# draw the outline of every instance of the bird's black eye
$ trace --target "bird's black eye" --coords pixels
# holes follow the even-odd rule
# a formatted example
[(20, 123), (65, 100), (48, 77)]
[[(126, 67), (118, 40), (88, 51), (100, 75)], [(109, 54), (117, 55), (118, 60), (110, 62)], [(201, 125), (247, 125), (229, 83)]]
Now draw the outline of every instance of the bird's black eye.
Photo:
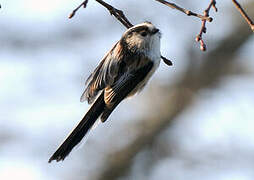
[(143, 37), (147, 36), (147, 32), (146, 31), (142, 31), (144, 32), (141, 32), (141, 34)]

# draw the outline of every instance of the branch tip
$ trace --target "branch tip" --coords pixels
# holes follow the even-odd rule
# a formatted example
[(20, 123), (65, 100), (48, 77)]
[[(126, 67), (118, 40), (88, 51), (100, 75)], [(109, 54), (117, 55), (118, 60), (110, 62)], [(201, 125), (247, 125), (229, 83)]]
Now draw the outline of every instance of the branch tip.
[(172, 61), (171, 61), (163, 56), (161, 56), (161, 58), (164, 62), (166, 65), (171, 66), (173, 65)]
[(206, 45), (202, 39), (200, 41), (200, 50), (202, 51), (206, 51)]
[(71, 19), (75, 14), (74, 10), (69, 16), (68, 18)]
[(200, 43), (200, 50), (202, 51), (206, 51), (207, 47), (206, 49), (206, 44), (204, 42), (202, 38), (203, 33), (206, 33), (207, 31), (206, 24), (207, 20), (208, 22), (212, 22), (213, 19), (210, 17), (209, 16), (210, 9), (213, 7), (213, 8), (217, 13), (216, 0), (211, 0), (207, 8), (203, 11), (203, 14), (206, 18), (207, 16), (207, 19), (203, 19), (202, 22), (201, 29), (199, 33), (196, 37), (195, 40)]
[(213, 20), (213, 18), (212, 17), (208, 17), (207, 21), (210, 22), (214, 21)]
[(81, 7), (86, 8), (87, 4), (88, 4), (88, 0), (83, 1), (77, 8), (75, 8), (69, 16), (68, 18), (70, 19), (75, 15), (76, 11), (78, 11)]

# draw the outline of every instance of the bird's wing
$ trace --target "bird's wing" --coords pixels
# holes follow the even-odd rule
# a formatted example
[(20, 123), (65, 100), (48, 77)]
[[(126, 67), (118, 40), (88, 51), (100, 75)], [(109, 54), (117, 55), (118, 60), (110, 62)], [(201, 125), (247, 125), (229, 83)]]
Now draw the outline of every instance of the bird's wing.
[(119, 79), (111, 86), (106, 87), (104, 93), (105, 108), (104, 111), (101, 116), (101, 122), (105, 122), (108, 117), (118, 104), (132, 92), (139, 84), (141, 82), (146, 78), (148, 74), (151, 70), (153, 66), (153, 62), (148, 60), (143, 59), (143, 61), (147, 61), (148, 62), (144, 65), (122, 75), (120, 79)]
[(87, 87), (83, 93), (80, 99), (81, 102), (87, 100), (89, 104), (93, 102), (97, 95), (99, 91), (105, 88), (106, 86), (114, 83), (115, 79), (118, 74), (119, 68), (123, 58), (123, 52), (122, 54), (123, 49), (118, 41), (113, 47), (104, 57), (100, 63), (94, 71), (88, 78), (86, 82)]

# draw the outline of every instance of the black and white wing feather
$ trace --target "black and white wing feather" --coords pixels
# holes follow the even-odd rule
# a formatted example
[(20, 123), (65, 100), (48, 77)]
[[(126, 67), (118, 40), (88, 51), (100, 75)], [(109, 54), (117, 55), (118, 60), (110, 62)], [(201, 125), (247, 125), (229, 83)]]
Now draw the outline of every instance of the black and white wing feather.
[(102, 90), (108, 85), (112, 84), (114, 80), (118, 73), (119, 62), (120, 63), (121, 62), (122, 56), (121, 49), (119, 42), (117, 42), (113, 47), (104, 57), (100, 63), (94, 71), (88, 78), (86, 82), (87, 87), (83, 93), (80, 99), (81, 102), (84, 102), (86, 99), (90, 105), (91, 104), (97, 96), (98, 92)]

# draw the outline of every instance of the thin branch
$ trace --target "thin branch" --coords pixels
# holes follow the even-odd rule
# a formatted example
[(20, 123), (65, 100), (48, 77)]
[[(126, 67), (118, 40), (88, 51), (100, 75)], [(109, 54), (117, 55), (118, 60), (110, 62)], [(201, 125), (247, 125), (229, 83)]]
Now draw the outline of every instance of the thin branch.
[(201, 20), (205, 20), (209, 22), (212, 22), (213, 19), (212, 18), (208, 16), (204, 16), (193, 12), (189, 10), (187, 10), (173, 3), (167, 2), (169, 1), (161, 0), (154, 0), (157, 1), (163, 4), (172, 8), (180, 11), (189, 16), (194, 16), (200, 18)]
[[(202, 37), (203, 33), (206, 33), (206, 21), (205, 19), (203, 20), (202, 21), (201, 29), (199, 33), (196, 37), (196, 41), (199, 42), (200, 42), (200, 48), (202, 51), (206, 51), (206, 45), (203, 40)], [(203, 13), (205, 17), (209, 17), (209, 13), (212, 6), (213, 7), (216, 13), (218, 11), (216, 7), (216, 0), (211, 0), (207, 9), (205, 9)]]
[(233, 3), (236, 7), (240, 13), (249, 25), (253, 32), (254, 32), (254, 24), (252, 20), (251, 19), (244, 10), (241, 6), (237, 1), (238, 0), (232, 0)]
[(131, 22), (130, 24), (130, 22), (126, 17), (123, 12), (124, 11), (119, 10), (115, 8), (109, 4), (101, 0), (96, 0), (96, 1), (107, 9), (110, 13), (112, 15), (116, 18), (127, 28), (129, 28), (133, 26)]
[(69, 19), (70, 19), (75, 15), (76, 11), (78, 11), (83, 5), (83, 8), (86, 8), (88, 1), (89, 0), (86, 0), (80, 4), (77, 8), (73, 10), (71, 14), (69, 15)]

